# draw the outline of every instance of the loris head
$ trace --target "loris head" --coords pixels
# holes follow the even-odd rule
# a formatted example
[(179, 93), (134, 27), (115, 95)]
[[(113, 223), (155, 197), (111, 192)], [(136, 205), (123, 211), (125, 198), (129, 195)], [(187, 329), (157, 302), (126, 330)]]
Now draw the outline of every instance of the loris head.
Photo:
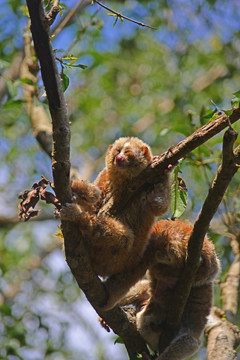
[(152, 160), (152, 155), (150, 147), (145, 143), (139, 139), (135, 137), (122, 137), (117, 140), (111, 145), (109, 146), (106, 157), (106, 165), (107, 169), (110, 174), (115, 176), (117, 175), (121, 176), (134, 177), (138, 175)]

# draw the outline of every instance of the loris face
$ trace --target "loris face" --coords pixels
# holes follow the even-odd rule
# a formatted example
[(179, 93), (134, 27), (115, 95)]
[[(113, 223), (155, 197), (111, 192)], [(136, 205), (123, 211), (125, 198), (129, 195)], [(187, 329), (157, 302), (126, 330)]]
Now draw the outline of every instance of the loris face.
[(128, 137), (124, 138), (120, 138), (111, 145), (109, 147), (106, 158), (106, 165), (109, 172), (114, 173), (118, 173), (122, 175), (125, 173), (130, 177), (138, 175), (152, 160), (152, 154), (149, 146), (139, 139), (134, 137)]

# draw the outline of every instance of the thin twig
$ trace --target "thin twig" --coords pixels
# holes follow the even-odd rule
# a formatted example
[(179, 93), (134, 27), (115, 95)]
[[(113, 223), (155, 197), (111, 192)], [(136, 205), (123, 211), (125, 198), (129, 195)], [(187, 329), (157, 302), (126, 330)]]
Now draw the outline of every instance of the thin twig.
[(73, 17), (84, 5), (85, 2), (87, 7), (88, 3), (89, 5), (91, 1), (80, 0), (66, 15), (56, 27), (56, 28), (51, 31), (51, 35), (57, 36), (69, 22)]
[(145, 24), (141, 22), (135, 20), (123, 15), (120, 13), (119, 13), (103, 4), (97, 0), (92, 0), (100, 6), (109, 11), (115, 15), (118, 17), (116, 18), (124, 19), (134, 23), (140, 26), (150, 28), (156, 30), (157, 30), (156, 28)]
[(95, 16), (96, 16), (100, 9), (99, 7), (90, 17), (90, 19), (84, 26), (83, 25), (81, 30), (73, 41), (69, 46), (65, 52), (63, 56), (64, 57), (68, 54), (79, 40), (79, 39), (89, 26), (91, 26), (94, 21)]
[(49, 27), (50, 26), (51, 26), (55, 20), (58, 13), (59, 13), (60, 9), (59, 4), (59, 0), (54, 0), (53, 4), (50, 11), (49, 12), (45, 14), (45, 18), (47, 19)]

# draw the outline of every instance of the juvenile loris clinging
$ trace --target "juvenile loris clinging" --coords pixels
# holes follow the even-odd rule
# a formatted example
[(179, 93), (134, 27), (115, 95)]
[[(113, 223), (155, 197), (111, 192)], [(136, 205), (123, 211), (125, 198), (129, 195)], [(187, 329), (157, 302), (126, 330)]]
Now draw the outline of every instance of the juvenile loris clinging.
[[(85, 211), (84, 206), (80, 206), (76, 203), (66, 204), (62, 210), (61, 218), (79, 223), (80, 238), (84, 239), (88, 250), (93, 270), (97, 274), (103, 276), (110, 276), (105, 284), (109, 292), (109, 301), (105, 308), (109, 308), (113, 307), (132, 285), (143, 276), (146, 270), (143, 266), (134, 279), (129, 280), (124, 274), (126, 271), (131, 269), (141, 258), (151, 232), (156, 216), (162, 215), (168, 210), (170, 203), (170, 187), (169, 174), (166, 172), (159, 177), (159, 182), (147, 190), (143, 190), (138, 197), (130, 201), (125, 209), (114, 217), (101, 216), (101, 206), (106, 197), (114, 199), (119, 192), (124, 194), (124, 190), (130, 180), (136, 176), (150, 164), (153, 158), (150, 147), (139, 139), (134, 137), (127, 137), (125, 138), (120, 138), (109, 146), (106, 156), (106, 167), (99, 175), (94, 183), (102, 192), (101, 200), (96, 204), (96, 208), (100, 210), (98, 215), (91, 211)], [(77, 183), (73, 184), (73, 191), (78, 194)], [(112, 277), (110, 275), (116, 275), (116, 280)]]
[[(148, 273), (149, 280), (142, 280), (132, 287), (129, 292), (121, 302), (123, 304), (135, 303), (139, 311), (136, 313), (136, 326), (142, 336), (154, 351), (158, 351), (159, 340), (164, 330), (162, 326), (166, 318), (169, 303), (174, 291), (180, 273), (184, 264), (188, 242), (193, 226), (189, 223), (178, 220), (173, 221), (167, 220), (162, 220), (155, 225), (148, 246), (156, 255), (157, 263), (151, 266)], [(212, 304), (213, 280), (219, 272), (220, 266), (219, 261), (216, 255), (213, 244), (205, 237), (201, 254), (200, 264), (194, 279), (194, 282), (183, 315), (180, 328), (165, 350), (160, 354), (157, 360), (182, 360), (190, 356), (197, 351), (201, 343), (200, 338), (205, 326)]]

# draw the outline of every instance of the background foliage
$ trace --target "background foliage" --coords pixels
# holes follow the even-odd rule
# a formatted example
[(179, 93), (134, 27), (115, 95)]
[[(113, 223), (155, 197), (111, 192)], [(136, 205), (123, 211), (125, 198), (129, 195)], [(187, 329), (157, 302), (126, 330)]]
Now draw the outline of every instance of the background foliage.
[[(96, 5), (88, 6), (74, 17), (60, 33), (52, 39), (57, 58), (73, 56), (77, 58), (75, 64), (87, 65), (86, 69), (64, 65), (63, 71), (70, 81), (65, 93), (72, 133), (72, 161), (84, 178), (93, 179), (103, 166), (104, 154), (108, 144), (120, 136), (138, 136), (151, 145), (154, 154), (159, 154), (208, 121), (213, 110), (230, 109), (232, 96), (240, 87), (240, 63), (239, 59), (240, 41), (239, 6), (237, 0), (202, 1), (140, 1), (108, 1), (109, 6), (120, 12), (157, 28), (157, 31), (139, 27), (129, 22), (118, 20), (113, 28), (114, 19)], [(0, 222), (1, 228), (0, 259), (0, 359), (94, 359), (127, 358), (121, 345), (113, 345), (112, 336), (107, 334), (99, 327), (96, 316), (78, 289), (65, 263), (59, 240), (55, 235), (58, 222), (52, 218), (52, 208), (42, 207), (42, 220), (19, 224), (16, 219), (19, 192), (29, 187), (43, 175), (51, 180), (51, 163), (34, 138), (30, 120), (26, 110), (22, 82), (17, 78), (11, 81), (7, 72), (17, 54), (23, 52), (24, 36), (28, 30), (25, 2), (20, 0), (5, 0), (1, 6), (0, 25), (0, 76), (1, 123), (0, 134), (1, 149), (0, 156)], [(182, 174), (189, 191), (189, 202), (183, 217), (194, 221), (208, 190), (209, 185), (220, 161), (222, 133), (190, 154), (183, 162)], [(222, 280), (233, 259), (230, 240), (239, 235), (240, 200), (239, 176), (235, 176), (222, 205), (212, 224), (210, 236), (216, 243), (217, 251), (222, 261)], [(62, 4), (64, 17), (77, 2), (73, 0)], [(39, 80), (39, 101), (45, 103), (44, 90)], [(216, 286), (215, 304), (220, 305), (220, 289)], [(204, 349), (193, 359), (205, 359)], [(73, 61), (65, 59), (65, 65)], [(239, 131), (239, 123), (233, 126)]]

